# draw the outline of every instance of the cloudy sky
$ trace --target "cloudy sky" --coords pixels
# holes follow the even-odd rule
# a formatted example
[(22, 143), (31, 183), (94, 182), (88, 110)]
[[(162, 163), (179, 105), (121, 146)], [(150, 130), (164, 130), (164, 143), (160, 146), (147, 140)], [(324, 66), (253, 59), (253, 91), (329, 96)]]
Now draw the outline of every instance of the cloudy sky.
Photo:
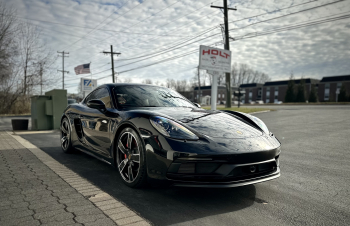
[[(98, 80), (98, 84), (111, 82), (111, 57), (100, 52), (109, 50), (112, 44), (115, 52), (122, 52), (115, 60), (115, 71), (119, 73), (118, 82), (130, 77), (134, 83), (147, 79), (163, 82), (168, 78), (179, 79), (192, 79), (194, 69), (198, 64), (198, 55), (199, 45), (211, 45), (216, 43), (217, 48), (223, 48), (220, 25), (223, 21), (223, 14), (219, 9), (211, 8), (210, 4), (222, 6), (223, 0), (57, 0), (2, 0), (16, 8), (19, 19), (37, 25), (42, 32), (42, 38), (46, 45), (54, 51), (69, 51), (69, 57), (65, 61), (65, 69), (70, 71), (65, 82), (69, 92), (76, 92), (80, 76), (76, 76), (73, 68), (78, 65), (91, 62), (92, 78), (106, 78)], [(230, 43), (233, 62), (248, 64), (254, 69), (267, 73), (274, 80), (288, 79), (290, 72), (293, 71), (296, 77), (305, 77), (320, 78), (324, 76), (350, 74), (350, 18), (350, 0), (239, 0), (228, 0), (229, 7), (236, 7), (238, 11), (229, 11), (229, 20), (230, 36), (236, 39)], [(52, 68), (61, 69), (62, 62), (59, 58)], [(57, 88), (61, 88), (61, 84), (57, 83)]]

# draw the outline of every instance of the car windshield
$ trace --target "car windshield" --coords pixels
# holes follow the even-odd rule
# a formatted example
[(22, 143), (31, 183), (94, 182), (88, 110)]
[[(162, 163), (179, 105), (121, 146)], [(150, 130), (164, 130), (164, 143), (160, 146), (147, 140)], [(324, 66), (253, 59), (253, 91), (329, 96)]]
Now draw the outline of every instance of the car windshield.
[(152, 86), (139, 85), (131, 86), (119, 86), (115, 87), (114, 91), (117, 101), (118, 106), (139, 107), (195, 107), (191, 102), (175, 91), (164, 87)]

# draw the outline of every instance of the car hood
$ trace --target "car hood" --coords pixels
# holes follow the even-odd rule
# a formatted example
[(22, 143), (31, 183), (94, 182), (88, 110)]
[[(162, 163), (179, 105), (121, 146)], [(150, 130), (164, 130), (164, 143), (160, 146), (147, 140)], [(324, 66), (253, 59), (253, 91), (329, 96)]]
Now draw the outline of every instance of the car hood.
[(186, 108), (178, 107), (174, 108), (170, 107), (157, 107), (155, 108), (148, 108), (143, 110), (152, 111), (152, 115), (156, 115), (171, 118), (183, 123), (197, 132), (212, 138), (231, 139), (249, 138), (258, 137), (263, 135), (262, 131), (251, 125), (247, 123), (243, 120), (239, 118), (221, 111), (215, 111), (207, 110), (196, 108)]

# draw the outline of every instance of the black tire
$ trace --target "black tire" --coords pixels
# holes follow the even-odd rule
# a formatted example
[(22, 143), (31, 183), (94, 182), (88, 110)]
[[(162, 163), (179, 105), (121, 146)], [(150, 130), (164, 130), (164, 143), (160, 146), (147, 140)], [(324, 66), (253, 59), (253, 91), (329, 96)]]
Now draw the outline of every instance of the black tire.
[(74, 152), (74, 148), (72, 147), (71, 136), (71, 129), (70, 124), (67, 118), (64, 118), (61, 123), (60, 132), (60, 139), (61, 147), (64, 153), (72, 153)]
[(144, 187), (147, 183), (147, 171), (146, 164), (145, 149), (142, 141), (137, 133), (134, 129), (128, 127), (124, 128), (118, 136), (115, 143), (116, 147), (116, 167), (118, 171), (119, 175), (124, 183), (128, 186), (132, 188), (137, 188)]

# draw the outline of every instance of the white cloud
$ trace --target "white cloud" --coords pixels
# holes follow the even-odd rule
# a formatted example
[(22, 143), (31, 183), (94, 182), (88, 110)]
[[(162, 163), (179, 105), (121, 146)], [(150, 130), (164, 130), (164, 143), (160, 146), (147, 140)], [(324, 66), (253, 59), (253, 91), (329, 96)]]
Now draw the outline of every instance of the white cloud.
[[(197, 49), (200, 44), (206, 45), (221, 41), (222, 37), (218, 28), (192, 41), (214, 34), (218, 35), (140, 62), (120, 68), (118, 66), (133, 61), (118, 61), (124, 59), (147, 54), (166, 49), (196, 34), (223, 23), (223, 15), (218, 9), (210, 8), (211, 1), (205, 0), (198, 1), (188, 0), (148, 0), (141, 1), (131, 0), (114, 1), (108, 0), (12, 0), (10, 4), (17, 8), (18, 16), (28, 18), (93, 28), (98, 25), (114, 12), (116, 12), (98, 28), (118, 31), (140, 33), (148, 35), (115, 32), (98, 30), (86, 35), (91, 30), (48, 23), (29, 21), (42, 27), (43, 39), (49, 48), (56, 52), (64, 50), (70, 52), (69, 56), (66, 60), (66, 68), (71, 73), (66, 77), (68, 86), (78, 85), (79, 80), (69, 81), (77, 77), (74, 73), (74, 67), (83, 63), (92, 62), (92, 71), (96, 73), (110, 68), (110, 56), (105, 56), (100, 52), (110, 49), (110, 45), (114, 45), (114, 50), (122, 53), (115, 63), (116, 71), (122, 71), (149, 64), (193, 50)], [(236, 62), (249, 64), (255, 69), (266, 72), (273, 80), (288, 78), (290, 71), (294, 71), (296, 76), (319, 78), (323, 76), (349, 74), (350, 68), (350, 36), (349, 25), (350, 19), (346, 19), (314, 26), (253, 38), (232, 42), (230, 46), (233, 53), (233, 57)], [(193, 75), (193, 69), (198, 63), (198, 54), (192, 54), (185, 58), (181, 58), (152, 66), (120, 74), (119, 79), (131, 77), (134, 82), (149, 78), (163, 82), (168, 78), (181, 79), (190, 79)], [(229, 35), (236, 37), (252, 32), (259, 32), (346, 12), (350, 11), (350, 5), (345, 1), (338, 3), (286, 17), (232, 31)], [(268, 12), (306, 2), (306, 0), (293, 1), (253, 0), (251, 1), (229, 1), (232, 7), (237, 7), (238, 11), (229, 11), (229, 21), (237, 20), (251, 16)], [(279, 11), (263, 16), (230, 24), (230, 29), (240, 28), (249, 24), (331, 2), (324, 0), (320, 0), (286, 10)], [(95, 76), (95, 78), (110, 75), (110, 70)], [(111, 78), (99, 80), (99, 83), (111, 82)], [(60, 69), (61, 63), (60, 58), (54, 66)], [(214, 5), (221, 5), (222, 1), (214, 1)], [(74, 45), (70, 45), (80, 39), (79, 37), (85, 37)], [(69, 91), (75, 91), (77, 87), (71, 87)], [(153, 35), (169, 35), (162, 37)], [(164, 7), (169, 7), (159, 13)], [(59, 83), (56, 88), (61, 88)]]

